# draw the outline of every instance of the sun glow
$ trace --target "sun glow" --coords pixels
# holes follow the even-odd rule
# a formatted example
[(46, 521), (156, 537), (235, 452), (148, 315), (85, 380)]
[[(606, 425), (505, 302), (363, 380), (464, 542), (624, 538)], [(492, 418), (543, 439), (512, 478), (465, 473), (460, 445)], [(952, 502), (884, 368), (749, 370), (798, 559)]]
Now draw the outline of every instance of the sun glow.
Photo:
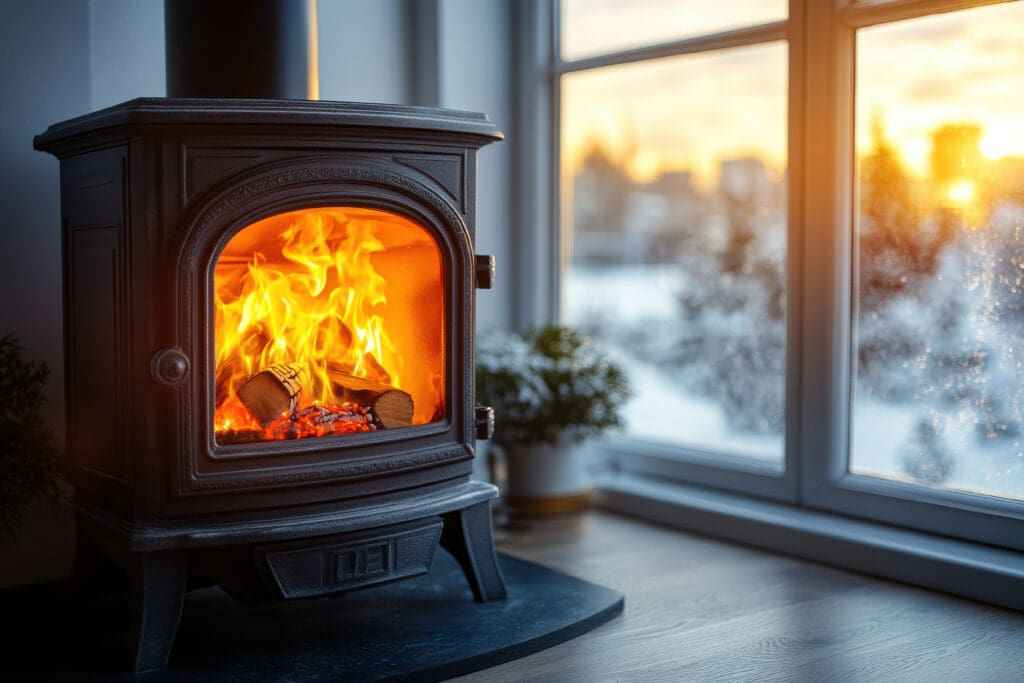
[(950, 184), (946, 191), (946, 197), (950, 203), (956, 206), (963, 207), (971, 204), (976, 200), (977, 190), (975, 182), (968, 179), (961, 179)]
[(1013, 134), (1007, 131), (994, 128), (989, 130), (979, 142), (979, 148), (982, 154), (988, 159), (993, 160), (1008, 156), (1012, 154), (1021, 147), (1021, 136)]

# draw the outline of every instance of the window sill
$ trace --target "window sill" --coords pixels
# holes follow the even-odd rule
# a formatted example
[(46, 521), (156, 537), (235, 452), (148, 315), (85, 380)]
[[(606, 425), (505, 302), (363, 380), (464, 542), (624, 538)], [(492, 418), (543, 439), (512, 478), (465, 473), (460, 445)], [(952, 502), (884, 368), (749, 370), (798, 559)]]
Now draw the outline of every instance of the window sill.
[(674, 483), (669, 483), (621, 473), (602, 473), (596, 482), (596, 502), (603, 507), (703, 534), (718, 537), (846, 569), (942, 591), (1014, 609), (1024, 610), (1024, 554), (854, 519), (802, 508)]

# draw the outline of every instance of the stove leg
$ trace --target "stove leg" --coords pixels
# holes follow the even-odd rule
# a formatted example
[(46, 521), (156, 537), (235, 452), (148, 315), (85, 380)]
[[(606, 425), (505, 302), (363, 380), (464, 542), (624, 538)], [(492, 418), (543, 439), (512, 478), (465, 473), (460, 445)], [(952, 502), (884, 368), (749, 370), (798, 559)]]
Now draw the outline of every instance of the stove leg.
[(481, 602), (505, 598), (507, 594), (503, 577), (497, 562), (492, 536), (492, 523), (490, 511), (490, 501), (484, 501), (464, 509), (444, 515), (444, 525), (440, 544), (455, 557), (465, 574), (476, 601)]
[(167, 662), (179, 622), (185, 591), (187, 572), (187, 554), (183, 551), (158, 551), (152, 552), (133, 553), (129, 558), (130, 598), (132, 637), (135, 647), (131, 671), (138, 673), (163, 669)]

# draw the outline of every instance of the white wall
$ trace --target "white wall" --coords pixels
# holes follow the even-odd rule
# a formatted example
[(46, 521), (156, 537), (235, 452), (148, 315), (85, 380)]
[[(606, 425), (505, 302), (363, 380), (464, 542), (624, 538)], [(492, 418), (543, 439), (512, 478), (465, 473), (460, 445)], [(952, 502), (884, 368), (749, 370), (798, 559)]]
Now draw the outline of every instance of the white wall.
[[(32, 359), (45, 361), (51, 369), (48, 409), (50, 425), (62, 438), (63, 422), (59, 163), (54, 157), (32, 150), (32, 138), (51, 124), (138, 96), (161, 96), (165, 93), (163, 57), (163, 6), (161, 0), (48, 0), (0, 4), (0, 45), (4, 54), (0, 64), (0, 215), (5, 223), (0, 231), (0, 288), (5, 302), (0, 308), (0, 334), (13, 333), (22, 338)], [(0, 544), (0, 586), (50, 580), (66, 575), (72, 566), (73, 528), (70, 518), (37, 504), (32, 507), (15, 542)]]
[(166, 92), (165, 78), (163, 0), (87, 0), (88, 16), (90, 109), (95, 110), (114, 105), (136, 97), (163, 97)]
[[(511, 12), (509, 1), (439, 0), (438, 22), (439, 70), (439, 106), (447, 108), (484, 112), (508, 137), (512, 130), (512, 42), (510, 36)], [(512, 143), (507, 140), (485, 147), (480, 153), (478, 172), (477, 220), (477, 252), (495, 255), (498, 263), (498, 278), (494, 289), (479, 293), (477, 309), (478, 330), (496, 326), (507, 327), (511, 320), (514, 267), (512, 241), (514, 213), (511, 209), (513, 177)]]
[[(60, 223), (58, 166), (54, 159), (32, 149), (33, 136), (43, 131), (48, 124), (90, 111), (88, 23), (87, 6), (85, 0), (45, 0), (28, 3), (4, 3), (0, 9), (0, 174), (0, 287), (4, 298), (0, 310), (0, 334), (13, 333), (22, 338), (32, 359), (43, 360), (51, 367), (50, 397), (51, 421), (58, 434), (63, 432), (61, 340)], [(31, 514), (16, 546), (0, 545), (0, 585), (51, 579), (67, 571), (69, 564), (70, 526), (39, 508)]]
[(410, 91), (409, 50), (406, 0), (318, 0), (318, 36), (320, 96), (322, 100), (378, 102), (408, 104)]

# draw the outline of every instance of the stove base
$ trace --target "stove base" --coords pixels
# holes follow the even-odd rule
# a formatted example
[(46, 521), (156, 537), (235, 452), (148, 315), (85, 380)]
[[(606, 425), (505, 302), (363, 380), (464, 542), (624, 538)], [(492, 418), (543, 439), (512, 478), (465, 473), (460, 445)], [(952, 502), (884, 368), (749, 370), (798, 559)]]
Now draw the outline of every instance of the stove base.
[(221, 584), (225, 591), (243, 602), (261, 604), (279, 600), (334, 595), (426, 574), (430, 570), (438, 543), (450, 552), (461, 568), (478, 603), (507, 597), (504, 581), (495, 557), (491, 528), (490, 502), (497, 494), (493, 486), (469, 481), (388, 502), (381, 502), (291, 518), (253, 519), (238, 523), (127, 525), (95, 508), (80, 505), (75, 512), (79, 526), (79, 549), (75, 581), (83, 591), (107, 573), (100, 565), (108, 557), (120, 565), (128, 577), (133, 653), (130, 670), (137, 673), (165, 668), (176, 633), (189, 577), (205, 577)]
[[(440, 552), (429, 575), (346, 595), (339, 600), (296, 600), (256, 607), (243, 606), (215, 587), (189, 591), (174, 652), (162, 680), (193, 683), (239, 681), (440, 681), (517, 659), (574, 638), (605, 623), (623, 611), (622, 594), (538, 565), (499, 554), (499, 561), (509, 589), (509, 599), (474, 605), (458, 564), (446, 553)], [(123, 599), (90, 601), (89, 608), (76, 611), (61, 583), (0, 591), (8, 621), (19, 626), (7, 636), (5, 657), (0, 663), (0, 678), (11, 672), (14, 679), (77, 681), (137, 681), (122, 668)]]

